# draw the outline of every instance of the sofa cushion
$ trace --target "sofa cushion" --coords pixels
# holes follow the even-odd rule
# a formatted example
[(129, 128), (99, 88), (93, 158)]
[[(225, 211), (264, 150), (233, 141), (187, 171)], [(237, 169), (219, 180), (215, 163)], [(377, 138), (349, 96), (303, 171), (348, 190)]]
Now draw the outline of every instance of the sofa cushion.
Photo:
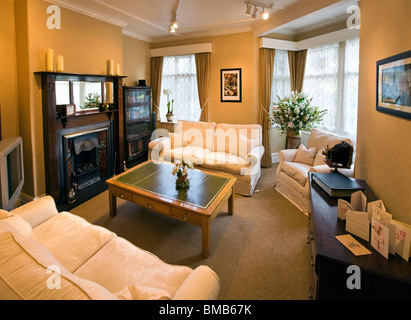
[(245, 158), (252, 148), (258, 145), (261, 145), (261, 125), (240, 125), (226, 124), (222, 123), (216, 125), (214, 138), (214, 152), (224, 152), (228, 153)]
[(345, 141), (353, 146), (353, 142), (349, 138), (345, 137), (319, 129), (312, 129), (307, 142), (307, 147), (309, 148), (316, 147), (318, 151), (322, 148), (327, 148), (328, 145), (331, 148), (337, 144), (343, 142), (341, 141)]
[(323, 153), (325, 150), (325, 148), (321, 148), (317, 153), (314, 160), (313, 166), (323, 165), (325, 164), (324, 159), (325, 159), (325, 155)]
[(51, 252), (63, 266), (71, 272), (74, 272), (110, 240), (115, 237), (114, 233), (102, 227), (91, 224), (84, 219), (67, 212), (61, 212), (41, 224), (33, 229), (30, 237), (38, 241), (48, 248)]
[(155, 288), (133, 285), (128, 287), (114, 294), (119, 300), (170, 300), (169, 293), (164, 290), (159, 289)]
[(293, 161), (297, 162), (304, 163), (311, 166), (313, 165), (317, 150), (316, 146), (309, 149), (304, 145), (302, 144), (301, 143), (297, 151), (295, 160)]
[(289, 176), (298, 182), (301, 186), (305, 186), (307, 182), (308, 178), (308, 173), (311, 166), (303, 163), (295, 162), (283, 162), (282, 167), (282, 171)]
[(205, 156), (203, 163), (200, 164), (201, 167), (232, 173), (240, 175), (244, 173), (244, 167), (246, 164), (246, 160), (241, 157), (229, 153), (221, 152), (210, 152)]
[(175, 145), (171, 147), (198, 146), (207, 149), (213, 150), (213, 146), (214, 142), (213, 139), (214, 135), (215, 123), (213, 122), (189, 121), (183, 120), (179, 120), (177, 123), (175, 133), (173, 140)]
[(6, 223), (12, 226), (18, 232), (22, 235), (26, 237), (29, 237), (32, 230), (32, 228), (29, 223), (28, 223), (23, 219), (20, 216), (11, 214), (6, 218), (2, 219), (0, 217), (0, 222), (2, 223)]
[[(177, 290), (192, 271), (190, 267), (169, 265), (154, 255), (137, 247), (121, 237), (116, 237), (101, 249), (97, 254), (92, 257), (73, 274), (91, 280), (103, 286), (113, 293), (119, 292), (130, 286), (138, 286), (156, 289), (156, 293), (160, 290), (166, 291), (169, 297), (173, 297)], [(110, 277), (106, 276), (110, 273)]]
[(65, 269), (45, 247), (36, 241), (22, 236), (18, 233), (4, 232), (0, 234), (1, 251), (0, 258), (0, 299), (47, 300), (65, 300), (116, 299), (116, 297), (99, 285), (88, 280), (82, 279), (73, 275)]
[(211, 150), (196, 146), (185, 146), (187, 147), (183, 147), (172, 149), (166, 150), (164, 153), (164, 160), (173, 162), (173, 161), (185, 159), (190, 159), (194, 165), (196, 165), (202, 163), (205, 158), (207, 154), (211, 152)]

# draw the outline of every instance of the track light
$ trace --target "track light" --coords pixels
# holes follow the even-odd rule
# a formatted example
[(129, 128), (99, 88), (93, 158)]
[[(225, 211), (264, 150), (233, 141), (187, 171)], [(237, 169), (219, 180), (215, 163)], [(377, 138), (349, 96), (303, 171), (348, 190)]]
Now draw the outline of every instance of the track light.
[(254, 10), (251, 17), (254, 19), (256, 18), (258, 10), (257, 5), (256, 7), (255, 5)]
[[(245, 14), (248, 16), (250, 16), (254, 19), (256, 19), (259, 8), (259, 6), (262, 10), (261, 15), (260, 15), (262, 19), (267, 20), (269, 17), (269, 12), (266, 12), (265, 9), (269, 9), (273, 8), (274, 4), (272, 3), (269, 5), (253, 1), (249, 0), (251, 1), (247, 1), (243, 2), (246, 4), (246, 10)], [(254, 7), (254, 9), (251, 15), (250, 15), (253, 5)]]
[(245, 15), (250, 16), (251, 16), (251, 12), (252, 6), (248, 4), (245, 5), (247, 6), (246, 9)]
[(261, 12), (261, 17), (263, 20), (267, 20), (269, 17), (269, 13), (264, 11), (265, 10), (264, 8), (262, 14)]
[(171, 33), (175, 33), (176, 32), (175, 28), (171, 25), (170, 24), (169, 30)]

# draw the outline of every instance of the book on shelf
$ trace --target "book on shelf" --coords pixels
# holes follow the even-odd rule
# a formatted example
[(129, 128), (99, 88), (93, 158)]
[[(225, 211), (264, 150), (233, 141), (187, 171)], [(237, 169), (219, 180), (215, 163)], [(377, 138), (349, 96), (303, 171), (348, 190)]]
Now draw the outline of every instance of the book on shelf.
[(312, 178), (329, 196), (334, 197), (349, 197), (354, 192), (366, 189), (355, 181), (355, 180), (337, 172), (338, 173), (313, 173)]

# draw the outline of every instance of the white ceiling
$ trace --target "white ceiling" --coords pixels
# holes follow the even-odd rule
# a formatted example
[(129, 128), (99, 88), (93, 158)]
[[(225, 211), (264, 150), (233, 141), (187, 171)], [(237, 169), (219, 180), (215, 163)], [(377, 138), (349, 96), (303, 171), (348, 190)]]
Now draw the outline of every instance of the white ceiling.
[[(264, 21), (260, 19), (254, 19), (245, 15), (246, 6), (243, 0), (44, 0), (119, 26), (123, 28), (123, 34), (148, 42), (158, 42), (175, 39), (180, 39), (241, 32), (254, 31), (257, 25), (260, 29), (264, 23), (269, 24), (270, 20)], [(339, 2), (317, 12), (298, 19), (290, 23), (271, 29), (266, 30), (265, 34), (272, 33), (297, 34), (303, 31), (307, 31), (342, 21), (348, 17), (347, 10), (350, 0), (339, 0)], [(253, 2), (269, 5), (273, 3), (272, 9), (267, 10), (272, 14), (283, 10), (299, 1), (303, 5), (312, 0), (257, 0)], [(174, 34), (169, 32), (170, 21), (175, 13), (179, 26), (178, 31)]]

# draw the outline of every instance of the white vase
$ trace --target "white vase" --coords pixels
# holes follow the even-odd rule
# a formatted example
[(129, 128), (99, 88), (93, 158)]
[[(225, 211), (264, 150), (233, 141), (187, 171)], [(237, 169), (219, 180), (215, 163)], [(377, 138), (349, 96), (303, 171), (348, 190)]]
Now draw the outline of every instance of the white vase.
[(173, 122), (173, 119), (174, 115), (172, 114), (166, 114), (167, 121), (169, 122)]

